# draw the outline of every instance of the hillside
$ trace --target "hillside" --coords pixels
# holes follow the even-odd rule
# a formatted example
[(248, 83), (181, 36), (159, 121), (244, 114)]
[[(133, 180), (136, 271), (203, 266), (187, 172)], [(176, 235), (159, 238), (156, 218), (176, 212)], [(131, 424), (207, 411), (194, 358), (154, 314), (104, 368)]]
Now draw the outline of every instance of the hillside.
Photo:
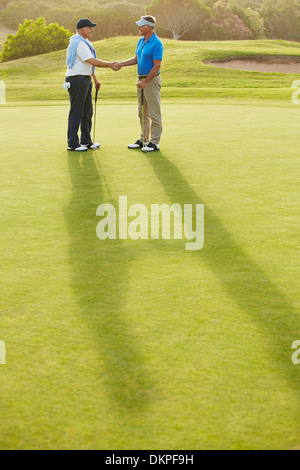
[[(294, 80), (298, 79), (298, 75), (238, 71), (219, 68), (204, 64), (203, 61), (215, 58), (225, 58), (259, 54), (300, 56), (300, 44), (284, 41), (259, 40), (255, 41), (197, 42), (184, 41), (176, 42), (169, 39), (164, 39), (165, 53), (162, 71), (163, 75), (163, 98), (222, 97), (235, 97), (285, 99), (290, 99), (291, 93), (291, 86)], [(64, 100), (68, 98), (61, 86), (64, 80), (65, 68), (65, 50), (52, 53), (0, 64), (0, 79), (5, 81), (7, 86), (7, 102), (16, 102), (42, 100)], [(136, 67), (130, 67), (116, 73), (108, 69), (99, 69), (97, 73), (102, 83), (101, 98), (119, 99), (123, 98), (130, 99), (135, 99)], [(123, 60), (134, 55), (137, 37), (119, 37), (99, 41), (94, 43), (99, 58), (109, 61), (116, 60)]]
[(0, 24), (0, 50), (2, 45), (6, 39), (8, 34), (16, 34), (16, 31), (9, 28), (5, 26)]

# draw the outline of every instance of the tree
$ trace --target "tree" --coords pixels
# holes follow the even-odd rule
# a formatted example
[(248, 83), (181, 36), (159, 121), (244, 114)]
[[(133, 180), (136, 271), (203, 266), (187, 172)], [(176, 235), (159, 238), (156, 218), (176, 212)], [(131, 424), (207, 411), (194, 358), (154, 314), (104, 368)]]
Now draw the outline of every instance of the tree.
[(243, 22), (251, 31), (251, 39), (261, 39), (265, 37), (264, 32), (265, 31), (264, 22), (263, 17), (262, 19), (258, 10), (254, 10), (248, 7), (245, 9), (235, 5), (236, 4), (231, 4), (233, 13), (239, 16), (239, 17)]
[(44, 13), (48, 7), (48, 4), (46, 0), (32, 0), (28, 1), (23, 0), (13, 3), (9, 2), (6, 8), (1, 11), (1, 23), (13, 29), (17, 29), (19, 24), (23, 22), (25, 18), (28, 18), (34, 20), (44, 15)]
[(121, 1), (114, 1), (103, 5), (102, 4), (95, 9), (86, 8), (76, 9), (65, 6), (52, 8), (47, 10), (44, 15), (46, 19), (47, 23), (58, 23), (68, 29), (75, 32), (76, 24), (79, 18), (84, 17), (91, 18), (97, 25), (93, 33), (93, 42), (108, 37), (112, 37), (122, 35), (132, 35), (137, 34), (137, 27), (135, 23), (138, 17), (146, 12), (145, 11), (144, 7), (133, 2)]
[(151, 4), (147, 8), (148, 13), (156, 17), (160, 26), (165, 29), (171, 32), (174, 40), (178, 40), (185, 34), (190, 31), (200, 27), (204, 17), (203, 10), (204, 12), (204, 7), (199, 0), (153, 0)]
[(211, 14), (209, 19), (205, 21), (203, 28), (203, 32), (205, 39), (222, 40), (227, 40), (250, 39), (252, 35), (249, 27), (245, 25), (242, 19), (238, 15), (233, 12), (232, 8), (227, 0), (218, 0), (214, 5), (211, 11)]
[(266, 37), (272, 39), (278, 38), (296, 41), (300, 41), (300, 9), (299, 2), (292, 0), (265, 0), (261, 10), (261, 15), (264, 20), (266, 31)]
[(264, 38), (265, 27), (264, 26), (264, 21), (261, 17), (258, 11), (253, 10), (250, 8), (245, 9), (245, 13), (247, 17), (245, 24), (247, 24), (251, 30), (252, 36), (255, 39), (260, 39)]
[(0, 9), (2, 9), (6, 7), (8, 5), (9, 1), (10, 0), (0, 0)]
[(46, 26), (46, 22), (45, 18), (40, 18), (35, 21), (25, 19), (23, 24), (20, 24), (16, 35), (8, 35), (3, 47), (3, 51), (0, 55), (0, 61), (5, 61), (12, 60), (24, 57), (33, 56), (40, 54), (54, 51), (64, 49), (68, 46), (69, 40), (71, 33), (67, 30), (55, 23)]

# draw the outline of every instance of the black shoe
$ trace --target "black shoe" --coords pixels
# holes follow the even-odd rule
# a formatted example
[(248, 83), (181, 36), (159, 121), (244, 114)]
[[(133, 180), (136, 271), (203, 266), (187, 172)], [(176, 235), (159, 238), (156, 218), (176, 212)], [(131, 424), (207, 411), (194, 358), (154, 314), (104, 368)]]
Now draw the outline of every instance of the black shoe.
[(101, 144), (99, 143), (93, 143), (89, 144), (83, 144), (81, 145), (87, 147), (87, 149), (98, 150), (96, 149), (100, 148)]
[(87, 147), (83, 146), (79, 146), (77, 147), (68, 147), (67, 149), (68, 151), (72, 151), (83, 152), (87, 150)]
[(143, 152), (147, 153), (157, 151), (161, 150), (160, 149), (159, 145), (156, 145), (151, 142), (149, 143), (145, 146), (142, 149)]
[(128, 147), (130, 149), (142, 149), (143, 147), (143, 142), (142, 142), (139, 140), (138, 140), (133, 144), (129, 144)]

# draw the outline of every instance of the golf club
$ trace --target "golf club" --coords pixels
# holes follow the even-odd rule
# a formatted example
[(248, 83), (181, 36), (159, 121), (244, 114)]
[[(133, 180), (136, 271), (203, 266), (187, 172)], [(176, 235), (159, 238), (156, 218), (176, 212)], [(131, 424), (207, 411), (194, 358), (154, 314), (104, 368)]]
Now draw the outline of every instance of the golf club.
[(95, 140), (96, 130), (96, 121), (97, 107), (98, 93), (99, 90), (96, 88), (95, 98), (94, 115), (94, 122), (93, 139), (93, 143), (95, 143), (96, 139)]

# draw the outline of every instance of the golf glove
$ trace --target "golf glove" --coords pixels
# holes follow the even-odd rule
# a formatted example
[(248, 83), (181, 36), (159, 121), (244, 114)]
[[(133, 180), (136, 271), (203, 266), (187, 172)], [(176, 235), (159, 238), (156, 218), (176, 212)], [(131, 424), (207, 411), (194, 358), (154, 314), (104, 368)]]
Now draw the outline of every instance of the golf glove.
[(62, 87), (65, 91), (69, 89), (70, 89), (71, 85), (70, 82), (65, 82), (62, 86)]

